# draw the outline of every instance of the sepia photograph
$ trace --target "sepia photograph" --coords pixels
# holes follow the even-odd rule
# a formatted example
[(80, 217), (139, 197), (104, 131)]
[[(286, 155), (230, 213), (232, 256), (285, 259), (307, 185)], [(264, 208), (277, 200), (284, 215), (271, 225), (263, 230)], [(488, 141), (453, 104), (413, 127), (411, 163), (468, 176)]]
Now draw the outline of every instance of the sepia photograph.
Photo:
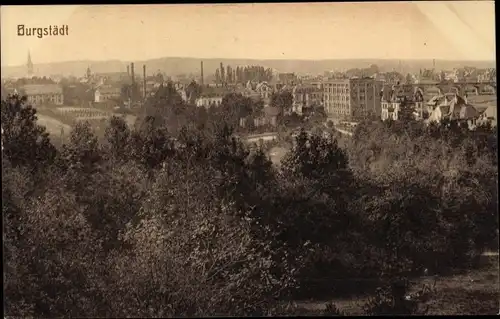
[(2, 193), (4, 318), (149, 318), (190, 317), (442, 315), (497, 315), (500, 309), (499, 278), (497, 91), (494, 1), (377, 1), (369, 2), (95, 5), (13, 5), (0, 7)]

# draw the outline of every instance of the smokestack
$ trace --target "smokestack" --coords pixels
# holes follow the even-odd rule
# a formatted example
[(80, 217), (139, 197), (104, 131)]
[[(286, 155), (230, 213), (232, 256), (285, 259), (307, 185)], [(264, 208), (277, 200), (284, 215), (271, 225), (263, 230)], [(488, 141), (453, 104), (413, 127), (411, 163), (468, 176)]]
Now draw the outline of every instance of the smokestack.
[(131, 66), (127, 65), (127, 74), (130, 78), (130, 67)]
[(146, 98), (146, 65), (143, 65), (143, 86), (144, 98)]
[(131, 73), (131, 77), (133, 85), (135, 82), (135, 78), (134, 67), (134, 63), (131, 63), (130, 67)]
[(203, 61), (201, 61), (201, 84), (203, 87), (204, 83), (204, 74), (203, 65)]

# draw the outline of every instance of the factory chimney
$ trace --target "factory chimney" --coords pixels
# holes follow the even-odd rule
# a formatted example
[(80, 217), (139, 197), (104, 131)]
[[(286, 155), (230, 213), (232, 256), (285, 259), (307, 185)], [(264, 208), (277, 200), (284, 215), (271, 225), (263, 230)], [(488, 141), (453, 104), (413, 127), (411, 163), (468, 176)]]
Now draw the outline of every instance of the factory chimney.
[(130, 78), (130, 67), (131, 66), (127, 65), (127, 74)]
[(144, 100), (146, 97), (146, 65), (143, 65), (143, 86)]
[(203, 61), (201, 61), (201, 85), (204, 86), (204, 74), (203, 65)]
[(130, 68), (131, 76), (132, 84), (136, 83), (135, 82), (134, 66), (134, 63), (131, 63)]

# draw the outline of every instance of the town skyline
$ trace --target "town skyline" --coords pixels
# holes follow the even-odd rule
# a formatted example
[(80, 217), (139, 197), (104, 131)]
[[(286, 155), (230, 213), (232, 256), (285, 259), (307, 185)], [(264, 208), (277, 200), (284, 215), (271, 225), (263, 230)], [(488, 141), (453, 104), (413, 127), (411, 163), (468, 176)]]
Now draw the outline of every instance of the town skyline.
[[(94, 61), (88, 60), (68, 61), (49, 63), (38, 63), (36, 56), (31, 55), (31, 60), (33, 64), (33, 75), (40, 76), (81, 76), (89, 67), (92, 72), (102, 73), (125, 72), (128, 64), (147, 65), (147, 74), (151, 75), (160, 72), (173, 76), (184, 75), (200, 75), (200, 61), (205, 63), (205, 76), (212, 76), (221, 63), (232, 66), (260, 65), (271, 68), (276, 72), (291, 72), (300, 75), (320, 75), (327, 71), (333, 71), (344, 72), (350, 69), (361, 69), (376, 65), (381, 72), (397, 71), (404, 74), (417, 72), (428, 69), (443, 70), (451, 70), (465, 66), (481, 69), (495, 68), (495, 61), (472, 61), (424, 59), (420, 60), (374, 59), (340, 59), (318, 60), (289, 60), (269, 59), (265, 60), (247, 59), (207, 58), (173, 57), (145, 60), (126, 61), (120, 60), (108, 60)], [(18, 66), (2, 66), (2, 78), (17, 77), (22, 77), (26, 74), (27, 62)]]
[[(470, 2), (374, 3), (247, 4), (229, 5), (66, 6), (28, 6), (2, 7), (2, 47), (16, 47), (12, 51), (4, 49), (2, 53), (2, 66), (24, 66), (28, 50), (36, 59), (35, 64), (88, 60), (99, 61), (105, 60), (140, 61), (171, 57), (206, 59), (218, 58), (264, 60), (299, 60), (303, 61), (376, 59), (391, 60), (458, 60), (495, 61), (494, 3), (489, 1), (468, 1)], [(19, 24), (37, 27), (65, 24), (69, 26), (69, 36), (39, 38), (16, 36), (16, 29)], [(126, 33), (122, 28), (127, 20)]]

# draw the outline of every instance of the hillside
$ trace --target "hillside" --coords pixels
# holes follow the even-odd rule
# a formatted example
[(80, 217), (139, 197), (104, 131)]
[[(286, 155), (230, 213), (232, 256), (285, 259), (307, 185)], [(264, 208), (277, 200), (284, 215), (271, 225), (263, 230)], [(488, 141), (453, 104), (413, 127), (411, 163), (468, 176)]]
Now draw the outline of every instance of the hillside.
[[(39, 75), (50, 75), (79, 76), (83, 75), (87, 67), (91, 67), (93, 72), (113, 72), (126, 71), (126, 65), (132, 62), (136, 63), (141, 73), (141, 65), (146, 64), (148, 75), (159, 70), (173, 76), (181, 74), (200, 74), (200, 60), (204, 61), (205, 76), (210, 76), (220, 64), (235, 66), (242, 65), (260, 65), (278, 70), (280, 72), (294, 72), (298, 74), (321, 74), (328, 70), (339, 70), (353, 68), (365, 68), (375, 63), (383, 71), (400, 70), (399, 60), (364, 59), (360, 60), (352, 59), (310, 60), (264, 60), (242, 59), (211, 59), (176, 57), (161, 58), (143, 61), (122, 61), (117, 60), (99, 61), (74, 61), (40, 64), (35, 64), (35, 72)], [(495, 67), (495, 61), (452, 61), (436, 60), (436, 69), (451, 69), (466, 66), (482, 68)], [(422, 68), (432, 68), (432, 60), (401, 60), (401, 69), (403, 73), (416, 72)], [(1, 68), (2, 77), (19, 77), (24, 75), (26, 71), (26, 66), (7, 66)]]

